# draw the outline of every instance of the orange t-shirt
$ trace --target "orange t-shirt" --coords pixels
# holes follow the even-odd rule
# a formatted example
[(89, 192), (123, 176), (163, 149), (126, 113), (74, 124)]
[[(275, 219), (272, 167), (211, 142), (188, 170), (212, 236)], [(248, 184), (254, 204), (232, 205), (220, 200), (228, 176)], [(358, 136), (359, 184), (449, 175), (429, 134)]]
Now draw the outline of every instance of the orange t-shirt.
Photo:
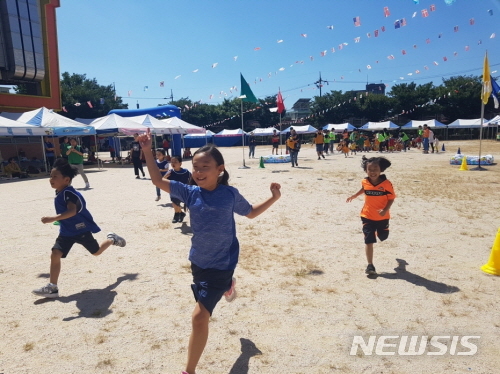
[(374, 186), (370, 181), (368, 177), (362, 180), (362, 185), (365, 195), (365, 202), (361, 212), (361, 217), (376, 221), (388, 219), (390, 218), (390, 212), (388, 211), (384, 217), (378, 212), (386, 207), (388, 200), (394, 200), (396, 197), (392, 183), (388, 180), (384, 174), (380, 175), (381, 182)]
[(428, 129), (424, 129), (423, 132), (423, 138), (429, 138), (430, 133), (430, 129), (426, 128)]

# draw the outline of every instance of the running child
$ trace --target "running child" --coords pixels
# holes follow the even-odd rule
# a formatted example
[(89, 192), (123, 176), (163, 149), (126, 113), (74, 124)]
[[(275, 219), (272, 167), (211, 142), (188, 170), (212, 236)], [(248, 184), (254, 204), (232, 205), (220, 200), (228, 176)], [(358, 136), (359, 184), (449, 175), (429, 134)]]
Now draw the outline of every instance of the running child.
[[(171, 156), (171, 164), (172, 168), (165, 174), (164, 178), (171, 181), (176, 181), (180, 182), (184, 184), (188, 184), (191, 177), (191, 173), (186, 169), (182, 168), (182, 160), (180, 156)], [(175, 197), (171, 196), (171, 201), (173, 205), (174, 209), (174, 216), (171, 223), (183, 222), (186, 215), (182, 210), (181, 205), (181, 201)]]
[(363, 231), (365, 243), (365, 249), (368, 265), (365, 272), (368, 274), (377, 274), (373, 263), (373, 244), (377, 242), (376, 237), (381, 241), (387, 240), (389, 233), (389, 224), (390, 214), (389, 210), (393, 203), (396, 196), (391, 182), (382, 173), (391, 165), (390, 161), (383, 157), (377, 157), (367, 158), (363, 156), (361, 165), (368, 176), (362, 180), (362, 187), (357, 193), (347, 198), (347, 203), (364, 193), (365, 197), (365, 202), (360, 214), (363, 226)]
[[(162, 176), (165, 176), (168, 171), (169, 167), (169, 163), (166, 157), (166, 153), (164, 149), (158, 148), (156, 151), (156, 163)], [(156, 190), (157, 196), (155, 200), (155, 201), (159, 201), (161, 198), (161, 190), (157, 187), (156, 186)]]
[(190, 221), (193, 233), (192, 244), (189, 256), (193, 277), (192, 289), (196, 303), (192, 316), (192, 330), (189, 342), (187, 364), (184, 373), (195, 374), (198, 363), (207, 342), (209, 321), (216, 304), (224, 295), (227, 301), (232, 301), (236, 295), (233, 273), (238, 261), (239, 245), (236, 235), (234, 213), (251, 218), (255, 218), (265, 211), (281, 197), (280, 185), (276, 183), (270, 184), (271, 196), (262, 203), (252, 205), (234, 188), (228, 185), (229, 174), (225, 169), (224, 160), (219, 150), (213, 145), (204, 146), (194, 153), (193, 162), (192, 185), (162, 179), (149, 150), (151, 146), (151, 135), (148, 128), (146, 133), (140, 136), (141, 145), (145, 150), (147, 166), (154, 184), (185, 203), (190, 211)]
[(55, 207), (57, 215), (53, 216), (46, 216), (41, 218), (42, 223), (46, 224), (58, 221), (60, 230), (55, 243), (52, 248), (50, 270), (50, 283), (38, 289), (32, 291), (35, 295), (47, 298), (55, 298), (59, 297), (58, 288), (58, 280), (61, 268), (61, 258), (65, 258), (75, 243), (80, 244), (86, 248), (89, 252), (95, 256), (102, 254), (109, 246), (114, 245), (122, 247), (126, 245), (125, 239), (111, 232), (107, 234), (107, 238), (99, 245), (92, 234), (101, 231), (94, 221), (92, 216), (86, 207), (86, 202), (82, 195), (71, 186), (72, 179), (77, 175), (78, 170), (72, 166), (63, 158), (56, 160), (51, 171), (49, 180), (51, 187), (56, 190)]

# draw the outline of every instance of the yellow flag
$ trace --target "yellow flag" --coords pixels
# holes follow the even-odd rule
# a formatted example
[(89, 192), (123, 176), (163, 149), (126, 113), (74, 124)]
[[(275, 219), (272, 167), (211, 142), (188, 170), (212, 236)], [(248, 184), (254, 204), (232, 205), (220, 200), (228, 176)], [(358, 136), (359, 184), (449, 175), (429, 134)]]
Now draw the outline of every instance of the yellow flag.
[(484, 60), (483, 73), (483, 78), (482, 89), (481, 98), (484, 104), (486, 105), (491, 94), (492, 90), (489, 65), (488, 60), (487, 52), (486, 52)]

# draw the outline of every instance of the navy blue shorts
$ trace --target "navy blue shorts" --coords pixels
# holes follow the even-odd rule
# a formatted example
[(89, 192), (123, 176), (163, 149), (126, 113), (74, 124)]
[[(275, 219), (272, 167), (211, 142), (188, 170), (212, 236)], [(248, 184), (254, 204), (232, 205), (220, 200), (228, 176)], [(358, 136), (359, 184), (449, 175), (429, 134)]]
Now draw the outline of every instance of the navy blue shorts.
[(211, 316), (215, 307), (226, 291), (228, 291), (231, 287), (234, 270), (203, 269), (192, 263), (191, 267), (193, 278), (193, 284), (191, 286), (196, 302), (200, 302), (209, 312)]
[(72, 247), (75, 243), (79, 244), (83, 246), (92, 254), (98, 252), (100, 246), (96, 239), (95, 239), (90, 231), (74, 236), (58, 236), (54, 245), (53, 244), (53, 249), (57, 249), (63, 253), (62, 259), (66, 257)]
[(363, 225), (363, 232), (364, 236), (365, 244), (371, 244), (377, 242), (376, 238), (377, 236), (381, 242), (387, 239), (389, 235), (389, 219), (382, 220), (376, 221), (361, 217)]
[(171, 198), (171, 202), (176, 205), (179, 206), (181, 206), (182, 201), (176, 198), (172, 197)]

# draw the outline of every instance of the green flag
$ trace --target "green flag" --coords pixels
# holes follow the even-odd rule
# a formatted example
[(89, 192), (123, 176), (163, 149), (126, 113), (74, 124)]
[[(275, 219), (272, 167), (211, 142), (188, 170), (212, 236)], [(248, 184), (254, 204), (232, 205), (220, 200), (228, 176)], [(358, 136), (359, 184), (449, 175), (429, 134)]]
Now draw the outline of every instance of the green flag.
[(259, 103), (258, 99), (255, 96), (250, 88), (250, 87), (240, 72), (241, 80), (241, 96), (246, 96), (246, 97), (241, 99), (244, 101), (258, 103)]

